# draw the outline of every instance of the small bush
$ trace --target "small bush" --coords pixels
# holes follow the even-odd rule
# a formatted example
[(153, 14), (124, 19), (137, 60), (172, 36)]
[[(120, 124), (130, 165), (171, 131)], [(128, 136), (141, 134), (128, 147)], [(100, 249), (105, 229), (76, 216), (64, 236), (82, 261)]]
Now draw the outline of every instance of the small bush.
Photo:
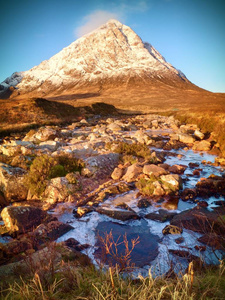
[(151, 152), (147, 145), (141, 144), (140, 143), (134, 144), (129, 144), (124, 142), (120, 142), (115, 150), (115, 152), (123, 155), (129, 155), (138, 157), (143, 158), (146, 160), (151, 160)]
[(67, 173), (80, 171), (84, 165), (82, 161), (72, 157), (65, 155), (60, 156), (56, 157), (52, 157), (47, 155), (41, 155), (43, 156), (36, 157), (33, 162), (28, 173), (25, 177), (24, 183), (30, 190), (31, 194), (41, 196), (45, 190), (46, 187), (49, 180), (56, 177), (64, 177)]
[(149, 196), (153, 194), (155, 188), (153, 184), (154, 181), (158, 181), (157, 180), (153, 178), (151, 179), (141, 178), (137, 181), (136, 186), (142, 194), (147, 195)]

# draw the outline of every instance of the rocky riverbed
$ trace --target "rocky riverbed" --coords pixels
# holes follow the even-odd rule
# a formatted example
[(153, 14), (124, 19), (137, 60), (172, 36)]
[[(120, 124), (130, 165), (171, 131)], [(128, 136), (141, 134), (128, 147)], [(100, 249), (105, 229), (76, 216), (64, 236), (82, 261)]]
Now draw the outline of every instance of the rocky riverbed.
[[(191, 261), (198, 263), (216, 263), (224, 256), (225, 242), (225, 179), (224, 172), (225, 160), (216, 156), (220, 151), (212, 133), (203, 132), (194, 124), (181, 124), (172, 117), (153, 115), (138, 115), (136, 116), (119, 116), (107, 118), (93, 116), (64, 127), (48, 126), (31, 131), (24, 136), (20, 135), (3, 139), (0, 146), (0, 205), (2, 209), (0, 275), (4, 273), (8, 265), (21, 263), (27, 255), (34, 255), (51, 241), (56, 241), (66, 249), (78, 253), (76, 259), (87, 255), (95, 265), (103, 260), (103, 248), (101, 243), (111, 231), (114, 240), (123, 239), (126, 234), (129, 245), (137, 238), (138, 242), (131, 254), (131, 260), (137, 266), (136, 272), (145, 275), (150, 267), (158, 274), (166, 273), (172, 269), (178, 272), (185, 269)], [(80, 163), (79, 167), (76, 171), (67, 166), (72, 160)], [(44, 171), (52, 163), (51, 173), (43, 177)], [(109, 264), (114, 262), (106, 255), (103, 263)], [(121, 244), (118, 248), (120, 254), (125, 250)], [(42, 159), (41, 168), (37, 163), (37, 158)], [(36, 173), (31, 171), (36, 160)], [(43, 173), (38, 177), (40, 169)]]

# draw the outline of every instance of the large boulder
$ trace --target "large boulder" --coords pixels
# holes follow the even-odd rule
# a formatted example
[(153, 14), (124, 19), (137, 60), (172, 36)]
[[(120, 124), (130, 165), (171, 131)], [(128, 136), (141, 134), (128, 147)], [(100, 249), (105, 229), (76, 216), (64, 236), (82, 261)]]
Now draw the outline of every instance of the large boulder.
[(24, 176), (27, 172), (23, 169), (18, 167), (13, 167), (9, 165), (2, 163), (0, 163), (0, 188), (6, 200), (9, 202), (24, 200), (25, 200), (27, 196), (28, 190), (24, 185), (23, 180), (24, 182)]
[(70, 184), (67, 179), (66, 177), (57, 177), (50, 180), (48, 185), (44, 193), (44, 198), (46, 202), (53, 204), (59, 202), (65, 202), (69, 196), (70, 195), (74, 193), (77, 189), (77, 185), (75, 184)]
[(23, 140), (24, 141), (39, 142), (43, 142), (51, 140), (54, 140), (58, 135), (57, 131), (54, 129), (50, 127), (42, 127), (38, 129), (38, 131), (34, 132), (36, 131), (32, 130), (29, 132), (28, 133)]
[(94, 175), (99, 176), (97, 175), (106, 176), (110, 176), (112, 172), (118, 164), (119, 162), (119, 154), (115, 153), (110, 153), (108, 154), (99, 155), (91, 157), (90, 157), (85, 160), (84, 159), (85, 164), (85, 168), (82, 171), (82, 175), (90, 176)]
[(36, 207), (22, 206), (8, 206), (3, 209), (1, 213), (1, 216), (7, 229), (12, 233), (24, 233), (30, 231), (28, 230), (32, 230), (42, 223), (47, 217), (47, 213), (41, 209)]
[(215, 211), (210, 211), (205, 208), (203, 208), (198, 206), (191, 209), (187, 210), (180, 213), (175, 216), (174, 217), (171, 221), (171, 225), (174, 225), (179, 227), (183, 227), (190, 230), (197, 232), (205, 233), (212, 232), (224, 235), (225, 231), (225, 224), (224, 220), (225, 216), (225, 208), (217, 208), (213, 210)]

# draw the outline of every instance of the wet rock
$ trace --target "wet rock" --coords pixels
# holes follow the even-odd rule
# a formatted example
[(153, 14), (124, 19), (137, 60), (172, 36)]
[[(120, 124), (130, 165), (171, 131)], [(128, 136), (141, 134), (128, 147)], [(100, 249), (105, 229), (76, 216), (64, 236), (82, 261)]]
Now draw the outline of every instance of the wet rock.
[(146, 164), (148, 165), (144, 165), (143, 169), (143, 173), (149, 176), (154, 175), (155, 177), (159, 177), (161, 175), (165, 175), (169, 173), (163, 168), (153, 164)]
[(224, 208), (225, 204), (225, 201), (223, 200), (216, 200), (218, 201), (214, 201), (213, 204), (220, 206), (223, 206)]
[(171, 234), (181, 234), (183, 232), (182, 228), (181, 228), (177, 226), (171, 225), (167, 225), (162, 231), (162, 232), (164, 235)]
[(202, 246), (196, 245), (194, 248), (199, 251), (201, 252), (206, 251), (206, 246)]
[(199, 164), (197, 163), (193, 163), (191, 162), (188, 164), (190, 168), (194, 168), (199, 167)]
[(19, 201), (21, 200), (25, 200), (27, 196), (28, 190), (23, 183), (26, 172), (25, 170), (17, 167), (13, 167), (9, 165), (2, 163), (0, 163), (0, 186), (1, 190), (4, 195), (5, 199), (9, 202)]
[(168, 169), (169, 172), (177, 174), (183, 174), (187, 167), (183, 165), (172, 165), (174, 166), (170, 166)]
[(160, 209), (159, 208), (158, 213), (150, 213), (144, 216), (145, 218), (150, 219), (155, 221), (164, 222), (171, 220), (177, 213), (172, 213), (162, 209)]
[(120, 180), (118, 179), (122, 178), (123, 174), (123, 169), (117, 167), (117, 169), (116, 167), (111, 175), (112, 179), (115, 180)]
[(140, 164), (136, 163), (128, 167), (126, 171), (124, 177), (123, 175), (123, 180), (128, 181), (126, 182), (131, 182), (137, 180), (139, 176), (142, 172), (143, 168)]
[(198, 261), (200, 260), (199, 257), (196, 256), (192, 254), (188, 251), (182, 250), (177, 250), (169, 249), (169, 253), (170, 253), (177, 256), (187, 259), (188, 262), (195, 261), (199, 262)]
[(211, 175), (210, 177), (206, 179), (206, 178), (201, 179), (196, 185), (197, 193), (200, 196), (208, 197), (218, 195), (225, 195), (225, 178), (224, 178), (220, 176)]
[(73, 214), (76, 218), (80, 218), (88, 213), (93, 212), (94, 208), (93, 210), (93, 207), (78, 207), (77, 210), (73, 210)]
[(201, 140), (203, 141), (196, 141), (193, 146), (192, 149), (196, 151), (209, 151), (211, 148), (212, 147), (210, 142), (205, 140)]
[(47, 213), (39, 208), (34, 207), (22, 206), (14, 207), (16, 206), (9, 206), (11, 207), (6, 207), (2, 210), (1, 215), (2, 218), (6, 227), (10, 232), (23, 233), (28, 232), (28, 231), (33, 229), (39, 225), (43, 222), (43, 220), (47, 218)]
[(197, 191), (194, 189), (185, 188), (180, 194), (182, 200), (185, 201), (194, 201), (196, 199), (197, 195)]
[(194, 170), (192, 174), (197, 177), (200, 177), (201, 173), (200, 174), (200, 170), (196, 170), (198, 169)]
[(74, 238), (70, 238), (65, 241), (64, 242), (64, 243), (67, 247), (72, 248), (72, 249), (77, 251), (81, 251), (90, 247), (90, 245), (86, 244), (82, 245), (76, 240)]
[(95, 209), (98, 213), (106, 215), (112, 218), (117, 219), (123, 221), (134, 219), (136, 219), (135, 220), (140, 218), (135, 212), (127, 211), (112, 210), (104, 208), (99, 207)]
[(166, 209), (167, 210), (176, 210), (178, 207), (179, 197), (175, 196), (170, 196), (169, 199), (165, 199), (167, 200), (162, 203), (162, 207)]
[(206, 233), (201, 237), (197, 239), (200, 242), (206, 245), (211, 247), (215, 250), (223, 250), (224, 252), (225, 246), (225, 237), (220, 235), (218, 235), (214, 233)]
[(57, 239), (72, 229), (74, 229), (71, 225), (62, 223), (63, 222), (56, 221), (52, 221), (45, 224), (40, 224), (31, 234), (31, 236), (37, 240), (39, 245), (43, 244), (45, 242), (50, 241), (48, 240), (53, 241)]
[(147, 199), (143, 198), (143, 199), (138, 200), (137, 206), (140, 208), (146, 208), (152, 205), (151, 204), (151, 203), (149, 199)]
[(185, 239), (182, 237), (180, 237), (176, 239), (175, 238), (175, 242), (178, 244), (182, 244), (183, 243)]
[(180, 227), (183, 227), (190, 230), (197, 232), (205, 233), (210, 232), (214, 232), (219, 234), (223, 234), (224, 231), (225, 233), (225, 225), (222, 221), (223, 216), (225, 216), (225, 209), (223, 208), (218, 208), (218, 210), (210, 211), (209, 212), (206, 208), (198, 207), (198, 206), (191, 209), (187, 210), (180, 213), (173, 218), (170, 223), (173, 225)]
[(206, 207), (204, 208), (208, 207), (208, 203), (205, 201), (198, 201), (197, 204), (199, 207)]

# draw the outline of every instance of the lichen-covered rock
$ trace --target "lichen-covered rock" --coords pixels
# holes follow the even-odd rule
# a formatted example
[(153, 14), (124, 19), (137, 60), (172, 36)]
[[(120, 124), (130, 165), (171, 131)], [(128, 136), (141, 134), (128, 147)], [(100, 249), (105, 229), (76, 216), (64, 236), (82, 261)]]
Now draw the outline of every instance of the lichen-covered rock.
[(94, 175), (98, 176), (99, 175), (103, 175), (110, 176), (115, 167), (118, 165), (119, 159), (119, 154), (115, 153), (110, 153), (108, 154), (104, 154), (90, 157), (85, 160), (84, 159), (85, 164), (85, 168), (82, 170), (82, 174), (85, 175), (91, 176)]
[(50, 180), (48, 185), (44, 193), (44, 200), (49, 203), (53, 204), (59, 202), (63, 202), (67, 200), (68, 196), (75, 192), (77, 190), (77, 186), (78, 185), (69, 183), (67, 178), (65, 177), (57, 177)]
[(11, 232), (22, 233), (24, 233), (28, 231), (33, 229), (42, 223), (43, 220), (47, 218), (47, 213), (39, 208), (35, 207), (21, 206), (8, 206), (3, 209), (1, 213), (1, 216), (7, 229)]
[(163, 183), (163, 187), (166, 189), (168, 188), (174, 191), (177, 191), (182, 188), (182, 180), (180, 176), (176, 174), (167, 174), (169, 175), (164, 175), (160, 176), (160, 180), (161, 179)]
[(171, 225), (167, 225), (162, 231), (162, 232), (164, 235), (171, 234), (181, 234), (183, 231), (183, 229), (177, 226)]
[(2, 163), (0, 163), (0, 188), (5, 198), (8, 202), (12, 202), (16, 201), (25, 200), (27, 196), (28, 190), (25, 186), (23, 182), (24, 182), (24, 176), (27, 172), (23, 169), (18, 167), (13, 167), (9, 165)]

